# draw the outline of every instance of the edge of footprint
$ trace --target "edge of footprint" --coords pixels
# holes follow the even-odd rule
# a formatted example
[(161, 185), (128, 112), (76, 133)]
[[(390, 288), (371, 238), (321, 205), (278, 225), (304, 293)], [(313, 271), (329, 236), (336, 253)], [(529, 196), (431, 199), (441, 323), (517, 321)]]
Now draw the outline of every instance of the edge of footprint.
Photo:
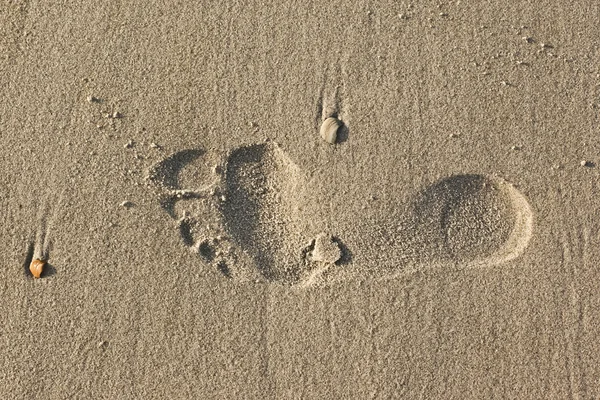
[(483, 263), (491, 263), (491, 265), (498, 265), (515, 259), (525, 252), (533, 235), (534, 227), (534, 214), (530, 204), (524, 195), (511, 183), (501, 178), (495, 178), (499, 190), (511, 201), (512, 210), (514, 214), (514, 224), (508, 238), (499, 249), (483, 260), (479, 261), (473, 261), (474, 266)]

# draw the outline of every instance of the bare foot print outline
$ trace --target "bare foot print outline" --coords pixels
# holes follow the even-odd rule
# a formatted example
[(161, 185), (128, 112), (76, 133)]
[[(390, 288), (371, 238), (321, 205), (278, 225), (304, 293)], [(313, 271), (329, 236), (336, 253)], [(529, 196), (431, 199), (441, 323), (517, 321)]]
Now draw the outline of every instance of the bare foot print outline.
[[(163, 208), (176, 220), (183, 243), (228, 278), (282, 283), (288, 285), (310, 286), (343, 280), (349, 276), (343, 266), (351, 261), (351, 253), (339, 238), (324, 233), (313, 239), (305, 236), (304, 222), (312, 216), (303, 214), (303, 202), (306, 180), (301, 170), (278, 145), (268, 142), (239, 147), (224, 155), (211, 155), (200, 149), (183, 150), (158, 163), (149, 171), (149, 180), (160, 188)], [(500, 178), (476, 174), (465, 174), (447, 177), (428, 185), (414, 196), (408, 211), (388, 233), (393, 242), (394, 254), (400, 254), (398, 266), (371, 268), (368, 276), (377, 278), (394, 276), (431, 265), (497, 265), (512, 260), (523, 253), (533, 233), (533, 213), (525, 196), (511, 184)], [(187, 189), (180, 179), (181, 173), (196, 160), (205, 157), (211, 160), (213, 166), (203, 165), (204, 172), (195, 177), (202, 182), (198, 189)], [(362, 276), (360, 270), (353, 276)]]

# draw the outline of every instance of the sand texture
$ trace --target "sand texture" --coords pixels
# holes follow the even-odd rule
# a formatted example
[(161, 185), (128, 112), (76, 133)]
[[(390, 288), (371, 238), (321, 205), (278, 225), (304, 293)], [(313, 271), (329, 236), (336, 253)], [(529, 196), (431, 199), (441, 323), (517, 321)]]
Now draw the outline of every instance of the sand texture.
[[(0, 205), (4, 218), (0, 228), (0, 399), (600, 399), (600, 37), (600, 4), (592, 1), (306, 2), (78, 1), (0, 0)], [(28, 266), (36, 259), (47, 260), (40, 278), (34, 278)]]

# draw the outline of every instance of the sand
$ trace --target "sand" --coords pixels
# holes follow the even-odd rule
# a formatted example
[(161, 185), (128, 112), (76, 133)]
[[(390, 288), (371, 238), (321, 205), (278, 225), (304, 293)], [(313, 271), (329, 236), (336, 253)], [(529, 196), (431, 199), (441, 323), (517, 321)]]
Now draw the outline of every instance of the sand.
[[(0, 399), (448, 399), (452, 398), (587, 399), (600, 397), (600, 290), (600, 226), (598, 219), (600, 71), (598, 5), (591, 2), (329, 2), (178, 2), (2, 0), (0, 4), (0, 202), (5, 220), (0, 229)], [(342, 123), (334, 145), (320, 137), (321, 123), (332, 116)], [(27, 267), (37, 257), (48, 260), (42, 277), (34, 280)]]

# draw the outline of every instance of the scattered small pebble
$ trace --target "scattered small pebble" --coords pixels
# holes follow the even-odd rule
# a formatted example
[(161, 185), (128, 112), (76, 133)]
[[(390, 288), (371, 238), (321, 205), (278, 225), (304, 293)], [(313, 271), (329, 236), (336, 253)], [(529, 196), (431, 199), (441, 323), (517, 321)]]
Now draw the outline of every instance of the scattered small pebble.
[(531, 37), (525, 36), (521, 38), (528, 43), (533, 43), (534, 41), (535, 40)]
[(454, 133), (450, 133), (449, 137), (452, 138), (457, 138), (461, 135)]
[(337, 139), (337, 133), (339, 129), (342, 125), (341, 121), (334, 117), (330, 117), (324, 120), (322, 124), (320, 130), (320, 134), (323, 139), (327, 142), (331, 144), (335, 144)]
[(112, 113), (112, 118), (117, 119), (122, 118), (123, 116), (120, 112), (116, 111)]
[(130, 208), (134, 206), (134, 203), (130, 201), (124, 201), (120, 203), (120, 206), (127, 208)]
[(29, 269), (34, 278), (40, 278), (44, 268), (48, 261), (44, 260), (35, 258), (31, 263), (29, 267)]
[(580, 162), (580, 166), (585, 167), (586, 167), (590, 168), (595, 166), (595, 164), (591, 161), (587, 160), (583, 160)]
[(511, 145), (511, 150), (513, 150), (517, 151), (522, 149), (522, 146), (518, 145), (513, 145), (512, 147)]
[(155, 149), (159, 149), (160, 147), (159, 145), (153, 142), (151, 143), (150, 143), (149, 147)]
[(438, 16), (444, 17), (448, 17), (449, 15), (448, 13), (442, 12), (438, 14), (440, 15)]
[(96, 97), (90, 95), (90, 96), (87, 97), (87, 101), (91, 103), (96, 103), (100, 102), (100, 99)]
[(124, 148), (132, 148), (134, 145), (135, 144), (133, 140), (130, 139), (124, 146)]

